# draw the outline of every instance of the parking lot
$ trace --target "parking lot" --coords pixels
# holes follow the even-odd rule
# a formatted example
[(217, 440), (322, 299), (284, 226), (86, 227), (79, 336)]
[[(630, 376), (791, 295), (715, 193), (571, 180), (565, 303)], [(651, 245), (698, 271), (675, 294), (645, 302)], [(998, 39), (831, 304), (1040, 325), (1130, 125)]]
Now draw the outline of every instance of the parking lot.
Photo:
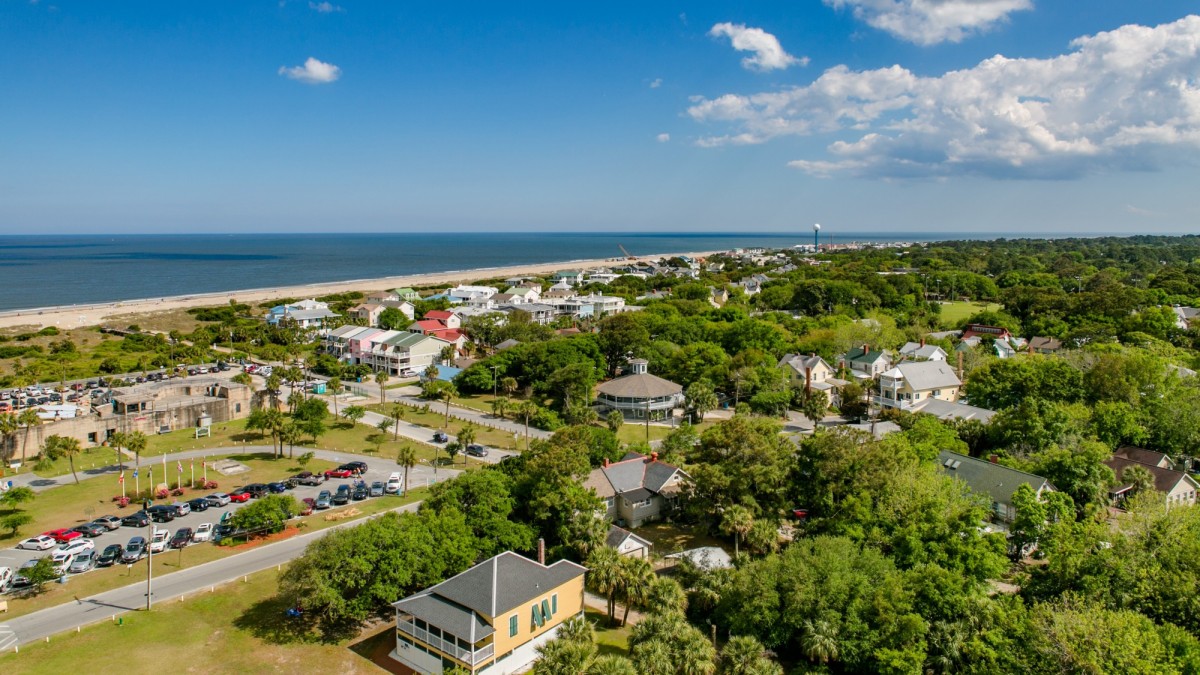
[[(213, 507), (201, 512), (194, 512), (165, 523), (151, 523), (152, 527), (168, 530), (172, 534), (180, 528), (187, 527), (194, 531), (201, 523), (212, 523), (216, 525), (225, 513), (232, 513), (254, 501), (242, 504), (232, 503), (224, 507)], [(27, 561), (50, 555), (54, 549), (39, 551), (18, 549), (14, 546), (24, 539), (41, 533), (29, 531), (19, 540), (14, 540), (12, 548), (0, 549), (0, 567), (10, 567), (15, 571)], [(151, 528), (143, 527), (139, 528), (123, 526), (93, 538), (97, 554), (111, 544), (125, 545), (134, 535), (149, 539)], [(306, 498), (315, 498), (323, 490), (336, 491), (340, 484), (353, 485), (357, 480), (332, 478), (318, 486), (299, 486), (286, 492), (299, 500)], [(403, 470), (390, 461), (368, 462), (368, 469), (361, 479), (369, 486), (376, 481), (385, 482), (391, 473), (396, 472), (403, 474)], [(142, 509), (132, 505), (123, 509), (114, 507), (106, 513), (98, 513), (92, 518), (81, 517), (77, 521), (56, 524), (56, 527), (72, 528), (104, 515), (124, 517)], [(185, 501), (210, 494), (190, 491), (183, 497), (153, 502), (157, 504), (170, 504), (177, 500)], [(217, 491), (228, 494), (235, 491), (243, 485), (235, 476), (222, 484), (231, 486)], [(294, 474), (281, 474), (274, 479), (282, 480)], [(410, 489), (418, 485), (410, 481)], [(362, 502), (350, 502), (349, 507)], [(329, 511), (348, 507), (339, 506)], [(211, 544), (190, 544), (194, 546)], [(390, 495), (382, 499), (392, 499)]]

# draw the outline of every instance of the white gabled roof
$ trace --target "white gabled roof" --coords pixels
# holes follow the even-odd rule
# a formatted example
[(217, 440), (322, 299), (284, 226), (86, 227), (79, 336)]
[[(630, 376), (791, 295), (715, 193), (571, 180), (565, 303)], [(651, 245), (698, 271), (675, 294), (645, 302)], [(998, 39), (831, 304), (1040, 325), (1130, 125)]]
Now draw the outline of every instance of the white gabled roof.
[(904, 362), (883, 373), (881, 377), (887, 377), (905, 380), (913, 390), (920, 391), (943, 388), (961, 386), (961, 382), (950, 365), (941, 361), (922, 361), (920, 362)]

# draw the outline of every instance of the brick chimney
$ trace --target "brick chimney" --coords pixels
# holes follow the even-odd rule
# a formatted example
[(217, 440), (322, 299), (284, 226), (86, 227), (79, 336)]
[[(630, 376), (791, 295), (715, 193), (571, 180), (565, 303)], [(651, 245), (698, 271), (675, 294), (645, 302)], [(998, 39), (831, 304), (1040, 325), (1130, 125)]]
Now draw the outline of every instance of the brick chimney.
[(862, 349), (863, 349), (864, 357), (870, 350), (870, 345), (866, 343), (864, 343)]
[(538, 564), (545, 565), (545, 543), (543, 537), (538, 539), (537, 556)]
[(963, 378), (963, 352), (959, 351), (957, 355), (957, 375), (960, 382)]

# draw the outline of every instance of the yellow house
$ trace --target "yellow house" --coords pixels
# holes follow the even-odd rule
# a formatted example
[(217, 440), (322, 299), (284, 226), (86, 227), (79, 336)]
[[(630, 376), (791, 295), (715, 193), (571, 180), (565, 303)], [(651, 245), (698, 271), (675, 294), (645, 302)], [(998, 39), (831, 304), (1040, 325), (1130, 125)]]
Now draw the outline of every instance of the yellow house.
[(536, 647), (552, 639), (563, 621), (583, 613), (585, 567), (562, 559), (548, 566), (511, 552), (505, 552), (437, 585), (396, 602), (396, 649), (389, 655), (418, 674), (438, 674), (457, 666), (473, 674), (502, 675), (524, 671), (536, 658)]
[(952, 367), (943, 361), (920, 361), (918, 362), (903, 362), (882, 373), (879, 378), (879, 393), (875, 400), (883, 406), (905, 409), (919, 407), (923, 402), (933, 399), (949, 402), (957, 401), (960, 388), (962, 384)]

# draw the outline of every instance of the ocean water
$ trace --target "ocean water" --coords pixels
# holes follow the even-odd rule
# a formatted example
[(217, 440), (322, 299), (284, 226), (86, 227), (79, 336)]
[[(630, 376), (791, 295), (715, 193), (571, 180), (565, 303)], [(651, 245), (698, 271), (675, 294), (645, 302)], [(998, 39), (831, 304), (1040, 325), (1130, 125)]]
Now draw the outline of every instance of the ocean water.
[[(811, 233), (781, 234), (633, 234), (447, 233), (328, 234), (0, 236), (0, 311), (355, 280), (523, 264), (619, 257), (621, 244), (633, 255), (715, 250), (758, 246), (780, 248), (811, 242)], [(861, 234), (839, 237), (839, 241), (944, 240), (947, 236), (906, 233), (902, 236)]]

